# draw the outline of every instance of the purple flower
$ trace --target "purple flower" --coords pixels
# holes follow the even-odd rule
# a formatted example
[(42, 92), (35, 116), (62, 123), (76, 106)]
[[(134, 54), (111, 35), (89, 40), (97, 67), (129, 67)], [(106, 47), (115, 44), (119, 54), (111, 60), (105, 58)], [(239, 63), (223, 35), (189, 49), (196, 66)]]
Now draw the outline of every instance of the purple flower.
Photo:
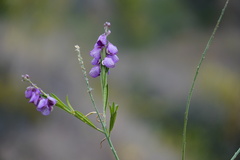
[(98, 59), (94, 58), (91, 62), (92, 65), (99, 65), (100, 59)]
[(91, 52), (90, 50), (90, 56), (95, 57), (93, 58), (100, 59), (101, 57), (101, 53), (102, 49), (97, 47), (96, 44)]
[(44, 98), (40, 90), (41, 89), (36, 88), (32, 86), (31, 86), (27, 87), (27, 88), (25, 92), (25, 96), (27, 99), (31, 99), (28, 101), (31, 103), (35, 103), (33, 104), (37, 107), (37, 111), (39, 111), (44, 115), (49, 115), (52, 110), (53, 110), (53, 106), (57, 103), (57, 100), (52, 97), (51, 98), (48, 94), (47, 97), (48, 98)]
[(38, 105), (37, 106), (37, 111), (39, 111), (44, 115), (49, 115), (53, 109), (53, 106), (57, 103), (56, 99), (52, 98), (53, 97), (48, 96), (46, 100), (46, 98), (41, 98)]
[(117, 47), (112, 44), (113, 43), (108, 42), (107, 48), (105, 49), (107, 49), (107, 53), (111, 55), (115, 55), (119, 52), (118, 51)]
[(37, 107), (37, 111), (39, 111), (44, 115), (49, 115), (53, 108), (54, 107), (51, 107), (47, 106), (47, 99), (43, 98), (39, 101), (39, 105)]
[(96, 66), (95, 66), (90, 70), (89, 75), (94, 78), (95, 78), (99, 76), (100, 76), (100, 74), (101, 70), (99, 65), (98, 65)]
[(114, 68), (115, 66), (115, 64), (112, 58), (110, 57), (105, 57), (103, 61), (102, 60), (102, 65), (106, 66), (108, 68)]
[(33, 104), (37, 105), (40, 97), (41, 91), (39, 89), (35, 88), (33, 88), (32, 91), (32, 95), (29, 101), (29, 103), (35, 103)]
[(113, 55), (111, 56), (106, 56), (109, 57), (115, 62), (113, 63), (117, 63), (119, 60), (119, 59), (117, 55)]
[[(105, 24), (104, 22), (104, 27), (105, 33), (99, 36), (97, 41), (94, 46), (94, 47), (90, 52), (90, 56), (93, 57), (91, 64), (95, 66), (90, 70), (89, 74), (94, 78), (100, 76), (101, 72), (101, 67), (102, 65), (108, 68), (114, 68), (116, 63), (120, 60), (119, 59), (117, 55), (118, 51), (117, 47), (115, 46), (107, 40), (107, 36), (112, 32), (109, 30), (110, 24), (111, 23), (107, 22)], [(109, 69), (108, 72), (109, 74)]]
[(43, 116), (44, 115), (46, 116), (49, 115), (51, 113), (52, 109), (52, 108), (47, 107), (49, 106), (44, 106), (41, 108), (37, 108), (37, 111), (41, 112)]
[(106, 66), (108, 68), (114, 68), (115, 66), (115, 62), (116, 64), (119, 60), (118, 56), (116, 55), (108, 55), (107, 58), (106, 56), (102, 62), (102, 65)]
[(40, 99), (39, 97), (39, 102), (37, 106), (37, 109), (41, 109), (43, 107), (47, 105), (47, 99), (42, 97)]
[(47, 97), (48, 101), (47, 105), (50, 106), (52, 106), (56, 105), (57, 101), (55, 98), (49, 96)]
[(107, 45), (107, 35), (105, 34), (101, 34), (103, 35), (100, 35), (98, 39), (96, 44), (100, 47), (102, 48), (103, 47)]
[(32, 95), (34, 87), (33, 86), (29, 86), (29, 88), (28, 86), (25, 92), (25, 97), (28, 99), (32, 97)]

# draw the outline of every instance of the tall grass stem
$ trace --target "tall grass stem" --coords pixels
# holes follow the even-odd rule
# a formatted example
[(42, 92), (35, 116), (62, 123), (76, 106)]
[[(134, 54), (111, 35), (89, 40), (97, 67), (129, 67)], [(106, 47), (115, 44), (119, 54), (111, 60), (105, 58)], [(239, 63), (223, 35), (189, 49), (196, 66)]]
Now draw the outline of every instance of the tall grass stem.
[(226, 9), (228, 4), (229, 0), (226, 0), (225, 4), (222, 10), (215, 27), (211, 35), (203, 52), (200, 60), (195, 73), (191, 87), (188, 95), (186, 107), (184, 118), (183, 134), (182, 139), (182, 160), (185, 160), (186, 150), (186, 139), (187, 129), (188, 117), (190, 105), (191, 100), (193, 93), (193, 92), (197, 77), (203, 61), (205, 58), (205, 56), (214, 38), (216, 32), (218, 28)]
[(231, 159), (231, 160), (235, 160), (235, 159), (240, 152), (240, 147), (235, 153)]

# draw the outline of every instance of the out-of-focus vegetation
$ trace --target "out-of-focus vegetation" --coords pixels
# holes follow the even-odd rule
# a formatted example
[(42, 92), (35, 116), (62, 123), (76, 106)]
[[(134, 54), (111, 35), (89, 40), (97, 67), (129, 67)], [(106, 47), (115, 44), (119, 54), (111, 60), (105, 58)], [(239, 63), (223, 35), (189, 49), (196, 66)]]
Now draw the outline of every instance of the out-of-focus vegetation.
[[(110, 97), (120, 104), (120, 113), (117, 119), (117, 126), (113, 133), (116, 147), (122, 157), (127, 160), (134, 157), (151, 159), (155, 156), (165, 160), (174, 155), (180, 158), (181, 150), (181, 141), (183, 122), (183, 118), (188, 90), (198, 61), (222, 8), (224, 1), (190, 0), (118, 0), (114, 1), (94, 0), (90, 1), (76, 0), (35, 0), (1, 0), (0, 5), (0, 119), (0, 159), (53, 159), (97, 159), (112, 159), (107, 147), (99, 151), (97, 146), (102, 137), (82, 124), (56, 108), (50, 117), (43, 117), (36, 112), (33, 106), (24, 99), (24, 91), (26, 84), (20, 81), (21, 74), (29, 73), (38, 85), (48, 92), (52, 92), (63, 97), (68, 93), (72, 103), (87, 113), (91, 110), (84, 84), (81, 79), (81, 73), (73, 47), (76, 43), (80, 45), (87, 67), (90, 60), (88, 55), (99, 34), (103, 33), (102, 24), (106, 21), (110, 21), (112, 25), (111, 29), (112, 33), (109, 38), (111, 42), (118, 46), (119, 50), (120, 63), (110, 73)], [(222, 23), (201, 70), (191, 105), (187, 138), (187, 155), (195, 160), (206, 159), (215, 159), (222, 160), (229, 159), (240, 145), (240, 123), (239, 119), (240, 109), (240, 79), (239, 75), (240, 53), (239, 41), (240, 37), (239, 23), (240, 7), (239, 1), (230, 1)], [(135, 145), (133, 139), (142, 133), (144, 138), (139, 138), (140, 143), (144, 139), (151, 139), (161, 146), (157, 150), (169, 145), (169, 153), (159, 155), (160, 152), (153, 152), (151, 147), (144, 147), (145, 143)], [(150, 130), (150, 134), (135, 129), (130, 130), (135, 123), (145, 126)], [(98, 100), (98, 79), (91, 80), (95, 95)], [(123, 121), (129, 117), (135, 119), (123, 125)], [(133, 155), (128, 156), (125, 148), (131, 148), (128, 152), (132, 151)], [(123, 141), (128, 135), (130, 142)], [(69, 135), (66, 141), (60, 139)], [(117, 139), (123, 135), (122, 139)], [(64, 143), (69, 145), (64, 147)], [(71, 133), (68, 129), (72, 129)]]

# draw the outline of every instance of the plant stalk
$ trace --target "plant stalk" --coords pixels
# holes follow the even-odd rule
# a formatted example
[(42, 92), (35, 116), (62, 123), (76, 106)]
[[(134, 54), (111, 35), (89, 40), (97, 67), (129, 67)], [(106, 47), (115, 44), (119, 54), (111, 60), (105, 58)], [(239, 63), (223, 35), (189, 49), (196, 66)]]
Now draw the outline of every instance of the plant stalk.
[(231, 159), (231, 160), (235, 160), (235, 159), (240, 152), (240, 147), (235, 153)]
[(201, 67), (202, 63), (205, 58), (205, 56), (214, 38), (216, 32), (218, 28), (224, 14), (226, 8), (228, 4), (229, 0), (226, 0), (225, 4), (222, 10), (218, 20), (214, 29), (211, 35), (205, 48), (203, 52), (200, 60), (196, 70), (195, 75), (193, 79), (193, 81), (188, 95), (186, 107), (184, 119), (183, 135), (182, 140), (182, 160), (185, 160), (186, 148), (186, 137), (187, 129), (188, 117), (190, 105), (191, 100), (195, 84), (196, 80), (198, 76), (199, 71)]
[[(108, 133), (107, 126), (106, 128), (106, 123), (105, 119), (102, 118), (98, 109), (96, 106), (95, 101), (92, 94), (92, 88), (91, 88), (87, 77), (86, 70), (84, 66), (83, 59), (80, 52), (80, 47), (76, 45), (75, 47), (77, 52), (78, 52), (78, 59), (81, 66), (82, 71), (83, 71), (85, 82), (86, 82), (89, 95), (94, 108), (100, 121), (102, 128), (104, 132), (104, 134), (109, 144), (111, 150), (116, 160), (120, 160), (114, 147), (109, 134)], [(107, 100), (105, 96), (103, 96), (104, 101)], [(106, 79), (102, 80), (105, 82), (106, 82)], [(101, 87), (103, 88), (105, 88), (103, 87), (107, 84), (105, 84), (105, 85)], [(106, 75), (107, 77), (107, 73), (105, 73)], [(107, 112), (103, 111), (105, 112), (104, 114)], [(103, 92), (104, 94), (104, 91)]]

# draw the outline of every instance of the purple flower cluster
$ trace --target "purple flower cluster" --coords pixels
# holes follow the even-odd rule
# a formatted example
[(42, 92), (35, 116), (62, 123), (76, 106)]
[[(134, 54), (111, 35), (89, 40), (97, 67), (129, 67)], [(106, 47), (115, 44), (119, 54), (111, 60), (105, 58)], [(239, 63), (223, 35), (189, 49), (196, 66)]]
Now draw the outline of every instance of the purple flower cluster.
[[(120, 60), (119, 59), (117, 55), (118, 51), (117, 47), (115, 46), (107, 40), (107, 36), (110, 34), (110, 30), (107, 30), (104, 34), (100, 35), (97, 41), (94, 46), (93, 50), (91, 51), (90, 52), (90, 56), (94, 58), (93, 59), (91, 62), (92, 66), (93, 64), (94, 66), (90, 71), (89, 73), (91, 77), (95, 78), (99, 76), (100, 76), (101, 70), (101, 65), (102, 65), (108, 68), (114, 68), (116, 63)], [(110, 23), (106, 21), (105, 26), (110, 27)], [(101, 52), (105, 52), (104, 55), (104, 57), (102, 57)]]
[(45, 98), (41, 95), (43, 95), (40, 90), (41, 89), (36, 88), (32, 86), (31, 86), (27, 87), (27, 88), (25, 92), (25, 96), (27, 99), (31, 99), (29, 101), (29, 103), (34, 103), (34, 104), (37, 108), (36, 107), (37, 111), (39, 111), (44, 115), (49, 115), (52, 110), (53, 110), (53, 106), (57, 103), (57, 100), (49, 96), (46, 97), (48, 98)]

